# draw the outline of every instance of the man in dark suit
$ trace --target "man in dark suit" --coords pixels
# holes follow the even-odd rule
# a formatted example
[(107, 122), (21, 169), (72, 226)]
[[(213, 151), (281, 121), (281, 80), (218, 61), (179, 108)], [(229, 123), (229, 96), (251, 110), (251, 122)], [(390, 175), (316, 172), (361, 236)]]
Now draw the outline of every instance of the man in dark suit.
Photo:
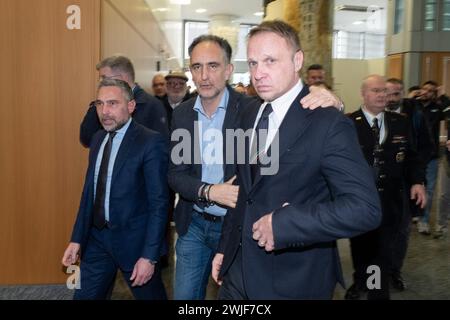
[(98, 97), (95, 103), (98, 115), (104, 129), (97, 132), (92, 139), (87, 172), (79, 210), (70, 243), (65, 252), (62, 261), (64, 266), (75, 264), (81, 254), (80, 274), (81, 288), (75, 292), (74, 299), (106, 299), (113, 285), (117, 269), (121, 270), (136, 299), (167, 299), (157, 262), (162, 254), (162, 247), (167, 217), (168, 196), (167, 181), (168, 151), (167, 140), (160, 134), (150, 130), (130, 118), (136, 106), (131, 89), (127, 83), (121, 80), (108, 79), (100, 81), (98, 89)]
[(378, 229), (350, 239), (354, 271), (354, 283), (346, 293), (345, 299), (359, 299), (361, 291), (367, 291), (367, 268), (372, 265), (377, 265), (380, 269), (380, 281), (381, 287), (369, 290), (368, 299), (389, 299), (389, 281), (395, 248), (394, 244), (402, 227), (405, 204), (405, 192), (407, 192), (410, 199), (423, 208), (426, 202), (426, 194), (424, 186), (425, 175), (423, 162), (418, 154), (412, 141), (412, 124), (405, 115), (385, 111), (386, 105), (386, 82), (384, 78), (377, 75), (373, 75), (364, 80), (361, 90), (364, 104), (360, 110), (350, 115), (356, 126), (359, 141), (367, 162), (373, 169), (373, 178), (376, 182), (382, 206), (383, 219), (381, 225)]
[[(99, 73), (100, 79), (118, 79), (127, 82), (132, 89), (136, 106), (132, 116), (134, 120), (147, 128), (158, 132), (167, 137), (169, 133), (167, 117), (163, 104), (157, 99), (146, 92), (135, 82), (135, 71), (132, 63), (127, 57), (121, 56), (114, 56), (103, 59), (96, 67)], [(95, 102), (92, 102), (80, 126), (80, 141), (86, 147), (90, 147), (92, 138), (97, 131), (101, 130), (102, 126), (96, 112)]]
[(306, 110), (301, 107), (300, 100), (310, 92), (298, 78), (303, 61), (303, 57), (297, 32), (287, 24), (278, 20), (265, 22), (250, 31), (247, 52), (251, 78), (258, 94), (266, 102), (249, 106), (242, 114), (240, 128), (254, 133), (249, 144), (245, 146), (246, 164), (238, 164), (236, 182), (240, 187), (236, 208), (229, 210), (225, 219), (218, 252), (213, 261), (213, 278), (220, 283), (223, 279), (220, 295), (221, 299), (331, 299), (337, 282), (343, 283), (339, 257), (335, 240), (356, 235), (378, 227), (381, 217), (379, 203), (370, 170), (361, 153), (352, 123), (334, 108)]
[[(433, 143), (423, 111), (423, 107), (421, 103), (415, 99), (404, 99), (405, 94), (403, 81), (395, 78), (391, 78), (386, 81), (387, 99), (387, 110), (393, 112), (400, 114), (405, 115), (409, 121), (412, 129), (411, 142), (415, 147), (423, 163), (426, 164), (430, 159), (433, 149)], [(423, 214), (423, 210), (412, 201), (405, 201), (405, 208), (395, 240), (393, 241), (391, 267), (390, 274), (392, 286), (402, 292), (405, 288), (405, 283), (401, 274), (403, 263), (407, 252), (411, 218), (419, 216)]]
[[(242, 110), (252, 103), (254, 98), (244, 96), (234, 91), (227, 83), (232, 73), (233, 67), (231, 63), (232, 49), (226, 40), (216, 36), (205, 35), (195, 38), (189, 49), (191, 72), (198, 91), (198, 97), (183, 103), (174, 110), (172, 120), (172, 143), (171, 162), (169, 170), (169, 183), (173, 190), (181, 195), (174, 215), (178, 236), (176, 250), (177, 261), (176, 266), (174, 295), (175, 299), (204, 299), (211, 268), (211, 261), (217, 249), (224, 217), (228, 209), (234, 207), (237, 200), (238, 186), (232, 184), (235, 168), (233, 161), (226, 162), (229, 157), (227, 143), (225, 143), (226, 131), (236, 127)], [(309, 103), (304, 106), (338, 105), (339, 101), (328, 92), (317, 91), (317, 95), (308, 96)], [(179, 150), (182, 145), (187, 147), (183, 150)]]

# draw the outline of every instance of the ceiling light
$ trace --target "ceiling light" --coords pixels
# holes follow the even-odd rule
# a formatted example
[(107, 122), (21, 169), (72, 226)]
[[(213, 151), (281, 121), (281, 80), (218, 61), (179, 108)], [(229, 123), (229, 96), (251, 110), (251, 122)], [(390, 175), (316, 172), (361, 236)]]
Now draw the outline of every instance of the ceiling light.
[(191, 4), (191, 0), (170, 0), (170, 3), (174, 5), (189, 5)]
[(264, 14), (264, 12), (257, 12), (253, 14), (256, 16), (263, 16)]
[(203, 13), (207, 11), (206, 9), (201, 8), (194, 11), (197, 13)]
[(152, 12), (166, 12), (170, 10), (167, 8), (155, 8), (157, 9), (152, 9)]
[(353, 22), (353, 25), (360, 25), (364, 23), (364, 22), (360, 20), (361, 21), (357, 21)]

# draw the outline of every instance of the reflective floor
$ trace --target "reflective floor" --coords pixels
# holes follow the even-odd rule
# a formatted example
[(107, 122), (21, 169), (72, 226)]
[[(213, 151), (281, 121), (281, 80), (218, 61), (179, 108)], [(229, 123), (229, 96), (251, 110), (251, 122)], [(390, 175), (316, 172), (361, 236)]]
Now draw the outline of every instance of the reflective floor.
[[(442, 239), (434, 239), (433, 236), (425, 236), (418, 233), (416, 227), (412, 226), (413, 230), (411, 234), (409, 250), (405, 262), (403, 272), (403, 276), (407, 287), (405, 291), (401, 292), (391, 290), (391, 298), (394, 300), (431, 300), (440, 299), (450, 300), (450, 241), (448, 236)], [(341, 240), (338, 244), (344, 273), (344, 277), (348, 287), (352, 282), (352, 266), (348, 240)], [(169, 298), (173, 298), (174, 264), (173, 245), (168, 267), (164, 269), (163, 276), (166, 286)], [(118, 277), (112, 298), (115, 299), (133, 299), (126, 284), (122, 278)], [(207, 291), (207, 299), (216, 299), (217, 293), (217, 287), (211, 279)], [(334, 299), (340, 300), (344, 298), (345, 290), (338, 285), (335, 292)], [(173, 227), (172, 234), (174, 234)], [(175, 235), (171, 238), (174, 239)]]
[[(441, 239), (435, 239), (431, 236), (419, 234), (415, 225), (412, 225), (409, 248), (403, 270), (403, 274), (407, 287), (405, 291), (401, 292), (392, 291), (391, 298), (395, 300), (432, 300), (441, 299), (450, 300), (450, 240), (448, 235)], [(17, 299), (21, 300), (34, 299), (49, 299), (53, 300), (72, 299), (73, 291), (67, 289), (66, 285), (43, 285), (41, 286), (0, 286), (0, 300), (7, 299)], [(170, 244), (169, 266), (163, 270), (163, 278), (167, 291), (170, 300), (173, 296), (174, 266), (175, 262), (174, 245), (177, 237), (173, 226), (170, 230)], [(346, 283), (349, 287), (352, 282), (352, 266), (348, 240), (340, 240), (338, 244)], [(119, 274), (111, 299), (133, 299), (131, 294), (123, 278)], [(216, 299), (218, 289), (211, 279), (207, 291), (207, 299)], [(345, 291), (342, 287), (337, 287), (335, 292), (334, 299), (339, 300), (343, 299)], [(435, 223), (438, 206), (437, 201), (434, 201), (431, 218), (431, 226)], [(440, 194), (440, 183), (435, 194)], [(444, 175), (440, 174), (440, 178)]]

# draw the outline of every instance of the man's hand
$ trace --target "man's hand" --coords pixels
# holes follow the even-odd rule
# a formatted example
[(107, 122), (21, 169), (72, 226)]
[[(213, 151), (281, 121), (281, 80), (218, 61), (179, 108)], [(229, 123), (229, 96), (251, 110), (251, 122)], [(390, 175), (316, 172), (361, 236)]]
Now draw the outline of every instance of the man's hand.
[(420, 205), (420, 208), (425, 208), (427, 202), (426, 195), (426, 191), (424, 186), (420, 184), (416, 184), (411, 187), (410, 196), (411, 200), (416, 200), (416, 205)]
[(223, 281), (219, 279), (219, 275), (221, 268), (224, 256), (223, 254), (219, 253), (217, 253), (214, 258), (212, 262), (212, 277), (215, 282), (220, 286), (220, 284), (221, 286)]
[(132, 283), (132, 287), (141, 286), (147, 283), (152, 277), (154, 273), (155, 267), (155, 265), (151, 263), (148, 259), (142, 258), (140, 258), (135, 265), (133, 271), (130, 281), (135, 281)]
[(75, 264), (78, 260), (79, 256), (80, 244), (71, 242), (68, 246), (65, 251), (62, 259), (62, 263), (65, 267), (69, 267), (71, 265)]
[(209, 194), (209, 199), (214, 202), (231, 208), (235, 208), (236, 206), (238, 195), (239, 190), (239, 186), (234, 186), (233, 183), (237, 176), (235, 176), (225, 183), (221, 184), (215, 184), (210, 187)]
[(252, 233), (253, 231), (253, 239), (258, 241), (258, 246), (264, 248), (267, 252), (271, 252), (275, 249), (274, 244), (274, 239), (272, 227), (272, 220), (273, 212), (264, 216), (259, 220), (253, 224)]
[(333, 106), (339, 110), (343, 109), (343, 104), (339, 98), (332, 92), (322, 87), (316, 86), (310, 86), (310, 94), (304, 97), (300, 102), (304, 109), (309, 109), (313, 110), (319, 107), (328, 107)]

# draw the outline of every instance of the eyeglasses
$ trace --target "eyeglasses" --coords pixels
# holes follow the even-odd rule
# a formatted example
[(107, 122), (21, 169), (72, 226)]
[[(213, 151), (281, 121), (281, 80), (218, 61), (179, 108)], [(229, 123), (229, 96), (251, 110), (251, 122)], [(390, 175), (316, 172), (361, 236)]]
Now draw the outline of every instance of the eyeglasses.
[(169, 86), (175, 87), (176, 86), (183, 86), (187, 83), (186, 82), (181, 80), (182, 81), (167, 81), (166, 85)]

